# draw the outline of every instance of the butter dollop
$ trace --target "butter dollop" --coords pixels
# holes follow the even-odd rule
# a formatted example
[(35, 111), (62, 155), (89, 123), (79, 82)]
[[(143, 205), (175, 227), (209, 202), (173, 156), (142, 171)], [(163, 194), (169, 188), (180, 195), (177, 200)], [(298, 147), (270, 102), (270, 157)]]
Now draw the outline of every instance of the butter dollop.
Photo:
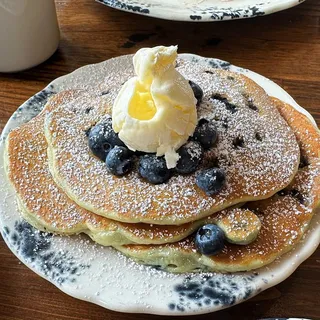
[(133, 63), (136, 76), (129, 79), (123, 86), (114, 102), (112, 114), (112, 123), (114, 131), (119, 133), (119, 137), (126, 145), (131, 150), (151, 153), (155, 153), (159, 156), (165, 156), (167, 166), (169, 169), (175, 167), (179, 157), (176, 150), (183, 145), (194, 132), (197, 122), (196, 100), (192, 90), (188, 82), (175, 68), (175, 63), (177, 56), (177, 46), (158, 46), (153, 48), (144, 48), (137, 51), (133, 58)]

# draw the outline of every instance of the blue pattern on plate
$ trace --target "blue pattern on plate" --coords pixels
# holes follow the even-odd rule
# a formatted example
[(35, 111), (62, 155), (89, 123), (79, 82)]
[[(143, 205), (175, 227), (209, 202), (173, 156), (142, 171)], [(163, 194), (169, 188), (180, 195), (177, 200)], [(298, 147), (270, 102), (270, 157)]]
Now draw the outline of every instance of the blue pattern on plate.
[(73, 256), (67, 251), (56, 251), (52, 243), (52, 234), (40, 231), (36, 229), (26, 222), (22, 220), (15, 222), (13, 230), (6, 226), (3, 229), (3, 235), (17, 254), (27, 262), (32, 264), (44, 275), (50, 280), (60, 285), (66, 282), (75, 282), (77, 276), (79, 276), (83, 270), (89, 268), (90, 265), (79, 264)]
[(130, 3), (117, 0), (96, 0), (99, 2), (114, 8), (122, 9), (123, 10), (130, 11), (142, 14), (149, 14), (150, 12), (148, 8), (138, 5), (135, 1), (131, 1)]
[(246, 300), (253, 294), (255, 286), (253, 280), (259, 273), (255, 273), (250, 276), (236, 276), (227, 274), (223, 275), (219, 274), (201, 277), (200, 279), (193, 276), (187, 276), (182, 283), (175, 286), (174, 291), (176, 299), (169, 303), (168, 308), (171, 310), (175, 310), (183, 312), (189, 309), (192, 309), (195, 304), (199, 308), (203, 307), (214, 306), (231, 306), (237, 302), (240, 299)]

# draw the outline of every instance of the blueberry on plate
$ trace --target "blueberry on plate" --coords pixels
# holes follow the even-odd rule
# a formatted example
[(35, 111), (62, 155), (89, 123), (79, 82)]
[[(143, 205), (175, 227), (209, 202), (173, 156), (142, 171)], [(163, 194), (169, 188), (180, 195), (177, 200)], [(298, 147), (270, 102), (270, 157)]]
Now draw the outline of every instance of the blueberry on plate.
[(107, 155), (112, 148), (117, 145), (120, 146), (125, 146), (123, 142), (119, 138), (117, 134), (113, 131), (112, 126), (112, 120), (113, 119), (109, 118), (104, 121), (99, 123), (91, 129), (88, 135), (88, 141), (89, 147), (93, 154), (103, 161), (105, 161)]
[(223, 187), (225, 185), (226, 179), (224, 170), (219, 168), (208, 168), (210, 169), (205, 169), (199, 172), (196, 177), (196, 183), (206, 194), (210, 196), (215, 194), (219, 192)]
[(197, 100), (197, 104), (198, 106), (201, 102), (203, 97), (203, 91), (199, 85), (190, 80), (189, 79), (189, 84), (191, 87), (193, 91), (194, 95)]
[(119, 146), (115, 146), (114, 148), (110, 150), (106, 158), (106, 164), (108, 171), (117, 176), (121, 176), (124, 175), (130, 171), (133, 167), (134, 162), (133, 159), (133, 155), (131, 151), (130, 151), (125, 147)]
[(165, 159), (162, 157), (157, 157), (156, 155), (152, 154), (148, 154), (146, 155), (145, 155), (140, 158), (138, 171), (142, 178), (153, 184), (160, 184), (166, 182), (170, 177), (171, 173), (169, 169), (167, 168)]
[(198, 229), (198, 230), (195, 237), (195, 243), (197, 250), (201, 253), (205, 255), (215, 255), (219, 253), (223, 249), (224, 245), (225, 236), (224, 233), (221, 228), (213, 224), (206, 224)]
[(200, 119), (199, 123), (194, 132), (193, 136), (193, 140), (197, 141), (202, 145), (204, 149), (208, 149), (213, 146), (217, 139), (218, 135), (216, 126), (211, 122), (205, 119)]
[(183, 174), (188, 174), (196, 171), (202, 159), (203, 155), (203, 149), (200, 143), (199, 143), (195, 141), (188, 141), (187, 143), (178, 149), (178, 153), (180, 157), (175, 168), (176, 172)]

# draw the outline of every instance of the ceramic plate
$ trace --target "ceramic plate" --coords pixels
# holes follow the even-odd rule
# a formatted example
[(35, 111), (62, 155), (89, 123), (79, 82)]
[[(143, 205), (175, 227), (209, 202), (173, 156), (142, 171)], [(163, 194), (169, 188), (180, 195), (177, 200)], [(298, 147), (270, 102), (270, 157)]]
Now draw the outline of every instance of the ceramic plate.
[(229, 20), (233, 19), (250, 18), (269, 14), (286, 9), (287, 9), (305, 1), (306, 0), (95, 0), (108, 6), (125, 11), (164, 19), (182, 21), (201, 21), (199, 22)]
[[(85, 236), (60, 237), (37, 231), (21, 219), (16, 208), (14, 192), (6, 178), (3, 166), (4, 142), (9, 131), (37, 115), (52, 94), (68, 88), (81, 88), (90, 86), (99, 88), (113, 60), (109, 60), (99, 64), (86, 66), (54, 81), (46, 88), (25, 102), (12, 116), (2, 133), (0, 144), (0, 226), (2, 235), (8, 246), (17, 257), (32, 270), (55, 285), (64, 292), (74, 297), (98, 304), (109, 309), (125, 312), (135, 312), (167, 315), (180, 314), (189, 315), (206, 313), (229, 307), (246, 300), (266, 289), (279, 283), (291, 275), (297, 267), (315, 251), (320, 241), (320, 214), (316, 215), (302, 242), (292, 251), (270, 265), (257, 271), (233, 274), (218, 274), (214, 273), (177, 275), (167, 273), (152, 267), (138, 265), (111, 248), (95, 244)], [(275, 83), (257, 74), (220, 60), (204, 58), (184, 53), (183, 58), (199, 62), (212, 67), (227, 69), (242, 73), (256, 81), (270, 94), (289, 103), (312, 119), (309, 113), (297, 105), (293, 99)]]

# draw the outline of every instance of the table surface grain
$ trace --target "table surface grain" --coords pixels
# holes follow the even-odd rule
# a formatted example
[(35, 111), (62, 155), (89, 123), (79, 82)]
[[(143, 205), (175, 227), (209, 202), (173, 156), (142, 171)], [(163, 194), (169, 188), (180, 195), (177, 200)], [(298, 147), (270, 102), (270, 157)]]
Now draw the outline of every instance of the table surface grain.
[[(167, 21), (126, 13), (109, 8), (91, 0), (57, 0), (56, 4), (61, 31), (61, 42), (58, 50), (49, 60), (39, 66), (24, 72), (13, 74), (0, 74), (0, 132), (16, 108), (55, 78), (66, 74), (84, 65), (99, 62), (116, 56), (135, 52), (139, 48), (148, 46), (178, 44), (180, 52), (188, 52), (210, 57), (215, 57), (252, 70), (272, 79), (290, 93), (300, 105), (309, 110), (319, 125), (320, 121), (320, 0), (309, 0), (296, 7), (273, 15), (252, 19), (212, 23), (188, 23)], [(110, 311), (98, 306), (69, 297), (25, 267), (10, 251), (1, 238), (0, 243), (0, 319), (46, 320), (123, 319), (160, 319), (160, 316), (126, 314)], [(194, 319), (256, 319), (264, 317), (300, 317), (320, 319), (320, 250), (318, 249), (309, 259), (299, 266), (295, 273), (285, 281), (243, 304), (212, 314), (192, 317)]]

